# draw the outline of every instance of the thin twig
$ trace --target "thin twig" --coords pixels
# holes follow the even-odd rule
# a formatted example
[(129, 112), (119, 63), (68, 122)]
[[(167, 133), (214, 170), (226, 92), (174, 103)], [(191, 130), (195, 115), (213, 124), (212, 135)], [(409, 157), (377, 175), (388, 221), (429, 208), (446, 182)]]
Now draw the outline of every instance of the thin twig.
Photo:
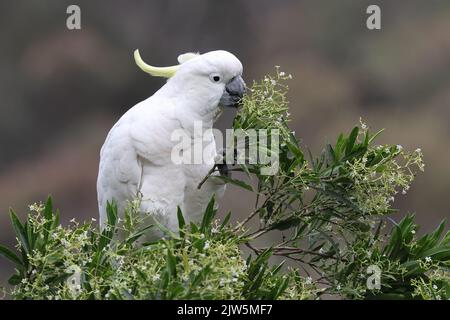
[(207, 174), (202, 180), (197, 187), (197, 189), (201, 189), (202, 186), (215, 170), (217, 166), (217, 164), (215, 164), (209, 171)]
[(233, 233), (234, 232), (238, 231), (241, 227), (247, 223), (259, 212), (260, 208), (256, 210), (255, 210), (248, 215), (245, 219), (240, 222), (238, 222), (237, 226), (233, 229)]

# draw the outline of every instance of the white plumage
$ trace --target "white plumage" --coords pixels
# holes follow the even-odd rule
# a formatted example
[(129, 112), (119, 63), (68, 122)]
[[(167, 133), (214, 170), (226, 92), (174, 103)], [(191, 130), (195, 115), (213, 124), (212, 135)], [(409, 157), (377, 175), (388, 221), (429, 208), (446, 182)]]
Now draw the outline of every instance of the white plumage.
[[(204, 130), (211, 129), (219, 108), (219, 102), (224, 105), (235, 105), (238, 97), (243, 97), (242, 65), (234, 55), (225, 51), (213, 51), (202, 55), (186, 54), (179, 56), (180, 66), (167, 68), (169, 79), (155, 94), (128, 110), (111, 129), (101, 150), (97, 187), (101, 227), (106, 223), (106, 202), (114, 199), (118, 205), (119, 216), (123, 215), (127, 200), (134, 200), (140, 193), (142, 197), (141, 212), (155, 217), (166, 226), (173, 230), (177, 230), (176, 206), (180, 206), (186, 219), (190, 221), (198, 221), (213, 193), (220, 197), (223, 193), (225, 187), (220, 179), (208, 179), (198, 191), (197, 186), (211, 168), (217, 155), (213, 134), (209, 131), (203, 139), (204, 162), (200, 164), (175, 164), (171, 158), (172, 151), (177, 142), (170, 139), (174, 130), (181, 130), (191, 137), (194, 133), (194, 122), (201, 121)], [(195, 147), (191, 145), (182, 151), (190, 153), (189, 147)], [(155, 75), (164, 76), (164, 68), (160, 68), (162, 73)], [(140, 65), (141, 68), (158, 68)], [(152, 233), (150, 239), (160, 234)], [(137, 63), (140, 58), (137, 52)]]

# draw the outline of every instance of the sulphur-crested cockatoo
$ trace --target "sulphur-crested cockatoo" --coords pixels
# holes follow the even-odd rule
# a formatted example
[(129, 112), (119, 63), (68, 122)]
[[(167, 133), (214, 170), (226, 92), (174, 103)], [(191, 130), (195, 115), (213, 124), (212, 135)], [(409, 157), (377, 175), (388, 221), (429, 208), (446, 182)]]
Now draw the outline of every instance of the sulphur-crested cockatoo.
[[(203, 54), (186, 53), (178, 57), (179, 65), (168, 67), (154, 67), (143, 62), (137, 49), (134, 54), (137, 65), (144, 71), (154, 76), (165, 77), (169, 80), (152, 96), (129, 109), (111, 129), (101, 150), (97, 188), (101, 227), (107, 223), (106, 202), (115, 200), (118, 206), (119, 216), (123, 215), (127, 200), (141, 199), (141, 213), (154, 218), (171, 230), (178, 230), (177, 207), (180, 207), (186, 220), (195, 222), (199, 220), (212, 196), (220, 197), (224, 191), (224, 185), (220, 179), (209, 178), (198, 190), (199, 184), (211, 169), (217, 156), (216, 146), (211, 128), (215, 119), (220, 112), (220, 106), (236, 107), (245, 92), (245, 86), (242, 76), (242, 64), (234, 55), (226, 51), (213, 51)], [(201, 142), (202, 159), (191, 164), (179, 160), (174, 161), (174, 148), (181, 143), (173, 137), (174, 132), (178, 134), (183, 133), (192, 139), (200, 130), (194, 130), (200, 123), (203, 136), (199, 139), (193, 139), (177, 151), (181, 154), (199, 150), (197, 144)], [(147, 239), (152, 239), (162, 234), (153, 230), (147, 235)]]

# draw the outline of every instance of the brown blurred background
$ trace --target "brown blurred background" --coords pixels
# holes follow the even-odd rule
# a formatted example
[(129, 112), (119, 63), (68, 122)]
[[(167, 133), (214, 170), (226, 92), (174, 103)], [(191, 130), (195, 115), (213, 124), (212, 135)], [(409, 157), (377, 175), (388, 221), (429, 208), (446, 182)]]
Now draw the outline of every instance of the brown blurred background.
[[(429, 230), (443, 218), (449, 216), (450, 194), (450, 0), (406, 1), (317, 1), (200, 1), (137, 1), (79, 1), (47, 0), (33, 1), (13, 0), (0, 3), (0, 243), (13, 245), (14, 241), (7, 213), (11, 205), (24, 217), (28, 204), (52, 195), (65, 223), (73, 217), (82, 220), (98, 216), (95, 185), (100, 148), (109, 129), (126, 110), (150, 95), (163, 84), (163, 80), (150, 77), (137, 69), (132, 58), (133, 49), (139, 48), (145, 60), (156, 65), (175, 64), (178, 54), (190, 51), (230, 50), (240, 58), (244, 66), (244, 76), (248, 83), (273, 71), (275, 65), (280, 65), (283, 71), (293, 74), (290, 96), (293, 127), (305, 145), (317, 152), (327, 142), (333, 141), (341, 131), (348, 131), (361, 117), (375, 130), (387, 128), (379, 142), (400, 144), (409, 149), (421, 148), (425, 155), (426, 171), (418, 177), (407, 196), (399, 196), (395, 203), (402, 213), (416, 212), (424, 231)], [(250, 194), (230, 187), (221, 203), (221, 211), (233, 210), (236, 219), (252, 205)], [(366, 7), (371, 4), (379, 4), (382, 11), (382, 31), (369, 31), (366, 27)], [(82, 31), (69, 31), (66, 27), (66, 7), (77, 3), (81, 8)], [(0, 259), (0, 285), (4, 283), (13, 266)], [(229, 127), (232, 115), (228, 113), (220, 120), (219, 128)]]

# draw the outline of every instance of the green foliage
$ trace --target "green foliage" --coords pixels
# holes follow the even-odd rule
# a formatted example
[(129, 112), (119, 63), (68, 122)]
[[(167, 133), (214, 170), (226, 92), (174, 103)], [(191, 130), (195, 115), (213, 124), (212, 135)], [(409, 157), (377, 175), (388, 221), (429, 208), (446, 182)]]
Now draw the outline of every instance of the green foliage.
[[(164, 239), (149, 243), (138, 242), (149, 226), (143, 227), (139, 212), (139, 200), (129, 204), (124, 220), (118, 219), (117, 208), (113, 203), (107, 206), (108, 225), (102, 231), (98, 231), (91, 223), (79, 224), (73, 221), (71, 226), (63, 228), (57, 223), (59, 214), (53, 214), (51, 197), (45, 205), (33, 205), (24, 226), (15, 214), (11, 212), (11, 220), (18, 237), (18, 255), (5, 247), (0, 247), (1, 254), (16, 265), (16, 273), (8, 280), (16, 288), (11, 292), (15, 299), (251, 299), (276, 299), (284, 293), (289, 284), (290, 275), (278, 275), (279, 268), (268, 268), (269, 251), (255, 259), (242, 260), (239, 245), (244, 241), (240, 236), (233, 232), (227, 223), (220, 224), (215, 218), (214, 199), (211, 200), (200, 224), (187, 226), (180, 209), (178, 215), (180, 228), (178, 234), (174, 233), (155, 221), (155, 227), (159, 227), (165, 235)], [(117, 233), (122, 233), (124, 240), (115, 239)], [(292, 284), (291, 293), (299, 295)], [(79, 278), (79, 282), (71, 283), (74, 276)], [(301, 295), (307, 296), (306, 288)]]
[[(33, 205), (24, 224), (12, 210), (11, 219), (18, 243), (15, 251), (0, 245), (0, 254), (16, 265), (16, 272), (9, 280), (15, 287), (11, 294), (18, 299), (315, 299), (327, 294), (350, 299), (449, 299), (450, 232), (444, 233), (444, 222), (433, 232), (420, 236), (412, 214), (398, 221), (393, 204), (399, 193), (406, 194), (417, 172), (424, 170), (421, 151), (406, 152), (401, 146), (375, 145), (375, 139), (382, 131), (372, 134), (364, 123), (339, 136), (334, 144), (328, 144), (317, 157), (304, 151), (288, 124), (287, 81), (290, 77), (277, 69), (276, 75), (266, 77), (250, 89), (232, 126), (244, 132), (254, 128), (279, 133), (279, 170), (273, 175), (261, 175), (262, 164), (255, 164), (250, 161), (234, 166), (231, 170), (244, 172), (254, 183), (223, 177), (226, 181), (254, 193), (256, 198), (254, 210), (236, 225), (230, 225), (230, 214), (221, 223), (217, 220), (213, 198), (208, 206), (199, 224), (188, 223), (178, 209), (179, 232), (170, 231), (156, 220), (150, 221), (139, 212), (139, 199), (129, 203), (123, 219), (119, 218), (115, 204), (107, 204), (108, 226), (99, 231), (92, 223), (76, 224), (63, 228), (49, 198), (45, 205)], [(158, 228), (165, 237), (160, 240), (146, 243), (143, 236), (149, 228)], [(367, 286), (374, 267), (380, 269), (379, 288)], [(257, 247), (255, 240), (271, 234), (271, 247)], [(273, 255), (294, 262), (289, 268), (272, 262)], [(250, 248), (253, 253), (244, 259), (243, 246)], [(254, 227), (248, 227), (253, 220), (257, 221)]]
[[(382, 131), (373, 134), (362, 121), (347, 134), (340, 134), (334, 144), (327, 144), (319, 156), (314, 157), (308, 150), (308, 161), (298, 140), (288, 127), (289, 116), (286, 97), (288, 87), (285, 83), (290, 77), (277, 69), (275, 76), (268, 76), (259, 83), (255, 83), (243, 102), (243, 107), (234, 122), (234, 128), (245, 130), (254, 128), (280, 131), (279, 171), (275, 175), (265, 176), (260, 174), (261, 165), (248, 162), (233, 169), (245, 173), (257, 181), (255, 210), (239, 225), (247, 236), (249, 243), (267, 233), (283, 232), (282, 240), (272, 245), (271, 249), (274, 255), (283, 256), (298, 263), (299, 270), (310, 271), (323, 289), (319, 294), (330, 293), (345, 298), (391, 298), (433, 297), (448, 298), (448, 294), (426, 294), (422, 280), (427, 281), (431, 278), (441, 279), (435, 286), (439, 290), (448, 285), (448, 274), (450, 247), (448, 241), (448, 235), (442, 238), (444, 223), (434, 232), (416, 240), (415, 233), (418, 228), (413, 222), (413, 216), (409, 215), (398, 224), (389, 216), (397, 212), (392, 206), (396, 196), (406, 194), (417, 172), (424, 171), (421, 149), (408, 153), (399, 145), (376, 145), (375, 140)], [(374, 290), (367, 288), (367, 269), (371, 266), (378, 266), (381, 270), (381, 288)], [(259, 218), (259, 227), (255, 230), (245, 229), (245, 225), (255, 217)], [(389, 236), (381, 237), (388, 222), (392, 222), (394, 226)], [(434, 262), (425, 266), (422, 260), (427, 257)], [(253, 248), (256, 254), (260, 254), (265, 248)], [(272, 239), (281, 238), (273, 234)]]

